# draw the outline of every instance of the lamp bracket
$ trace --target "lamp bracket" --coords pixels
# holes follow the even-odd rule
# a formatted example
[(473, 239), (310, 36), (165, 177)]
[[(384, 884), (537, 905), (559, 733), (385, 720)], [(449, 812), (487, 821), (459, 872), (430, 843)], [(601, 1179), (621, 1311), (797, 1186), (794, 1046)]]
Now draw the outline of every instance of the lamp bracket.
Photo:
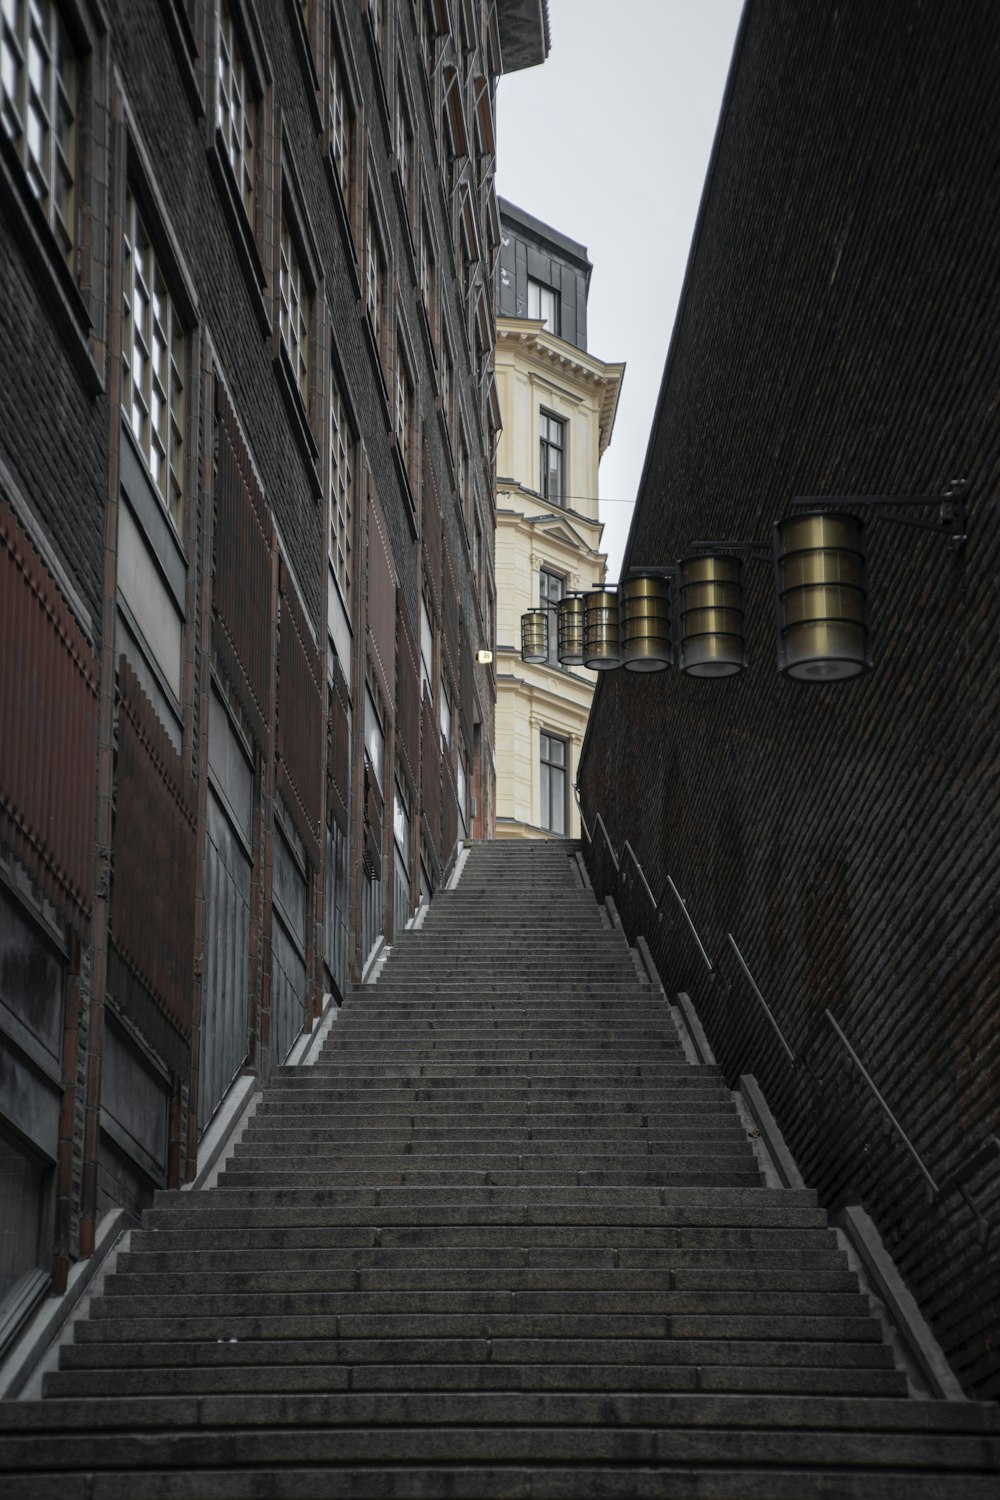
[(773, 559), (773, 546), (771, 542), (755, 541), (745, 542), (737, 540), (699, 540), (691, 544), (691, 552), (695, 554), (727, 554), (746, 558), (750, 560), (771, 563)]
[[(927, 497), (891, 496), (845, 496), (799, 497), (793, 500), (792, 509), (829, 510), (844, 505), (874, 509), (878, 512), (874, 518), (911, 526), (946, 536), (949, 550), (961, 548), (967, 540), (964, 495), (966, 480), (958, 479), (949, 482), (940, 496)], [(936, 520), (887, 512), (882, 508), (899, 506), (922, 507), (936, 507), (938, 512)]]

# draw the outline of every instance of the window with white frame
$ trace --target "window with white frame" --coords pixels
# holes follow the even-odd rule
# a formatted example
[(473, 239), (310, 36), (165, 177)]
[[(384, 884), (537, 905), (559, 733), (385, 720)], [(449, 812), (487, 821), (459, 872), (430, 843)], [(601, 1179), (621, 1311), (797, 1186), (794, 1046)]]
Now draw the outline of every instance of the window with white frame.
[(397, 348), (395, 371), (395, 432), (401, 455), (405, 464), (409, 462), (413, 432), (414, 392), (413, 383), (402, 347)]
[(539, 491), (545, 499), (560, 506), (565, 504), (565, 452), (566, 422), (543, 410), (540, 413), (540, 473)]
[(551, 288), (529, 278), (528, 283), (528, 318), (542, 320), (545, 330), (557, 335), (559, 334), (559, 304), (556, 292)]
[(460, 750), (457, 763), (457, 795), (460, 836), (464, 839), (467, 835), (468, 824), (467, 813), (468, 801), (467, 776), (464, 753)]
[(182, 375), (184, 346), (184, 332), (131, 186), (126, 190), (123, 268), (122, 408), (134, 437), (146, 461), (159, 496), (176, 526), (180, 528), (183, 497), (183, 456), (184, 386)]
[(376, 346), (382, 348), (380, 343), (383, 321), (383, 308), (385, 277), (385, 262), (381, 241), (370, 207), (366, 224), (365, 264), (366, 280), (366, 307)]
[(366, 685), (364, 725), (365, 747), (369, 762), (378, 784), (381, 789), (384, 779), (384, 762), (385, 746), (384, 733), (378, 709), (370, 686)]
[(294, 382), (304, 402), (308, 402), (310, 292), (303, 273), (296, 243), (287, 219), (282, 216), (279, 243), (279, 265), (280, 333), (291, 367)]
[(452, 722), (452, 710), (445, 683), (442, 677), (440, 684), (440, 728), (443, 747), (447, 748), (451, 745)]
[(540, 735), (540, 824), (543, 829), (561, 835), (566, 833), (568, 744), (565, 740), (542, 731)]
[(54, 0), (2, 0), (0, 7), (0, 121), (17, 154), (28, 181), (59, 244), (63, 256), (68, 259), (74, 247), (74, 211), (77, 63), (71, 40)]
[(397, 79), (394, 142), (396, 163), (408, 216), (412, 214), (413, 162), (413, 131), (401, 73)]
[(223, 0), (219, 17), (217, 123), (246, 213), (252, 222), (254, 210), (254, 159), (256, 124), (256, 105), (238, 34), (229, 5)]
[(421, 696), (426, 689), (427, 696), (432, 697), (434, 639), (431, 618), (425, 601), (422, 597), (421, 604), (420, 658)]
[(436, 299), (437, 295), (436, 270), (432, 233), (426, 212), (422, 214), (419, 251), (418, 272), (419, 286), (427, 316), (432, 339), (436, 338)]
[(344, 65), (336, 42), (332, 37), (329, 52), (329, 145), (335, 176), (345, 203), (349, 204), (350, 195), (351, 163), (354, 123), (350, 100), (348, 93)]
[(565, 593), (565, 578), (547, 569), (540, 569), (540, 607), (547, 611), (548, 629), (548, 660), (550, 665), (558, 665), (558, 606)]
[(352, 528), (353, 518), (352, 495), (352, 440), (339, 388), (334, 379), (331, 384), (330, 419), (330, 462), (329, 475), (330, 497), (330, 558), (334, 573), (346, 606), (350, 610), (352, 602)]

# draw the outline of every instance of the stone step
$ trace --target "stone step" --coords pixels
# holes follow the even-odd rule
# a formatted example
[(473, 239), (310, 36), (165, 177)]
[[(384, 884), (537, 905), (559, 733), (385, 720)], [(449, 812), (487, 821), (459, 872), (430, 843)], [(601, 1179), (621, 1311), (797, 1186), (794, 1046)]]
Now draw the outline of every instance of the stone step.
[[(377, 1172), (414, 1170), (536, 1173), (540, 1172), (606, 1174), (617, 1171), (655, 1171), (661, 1168), (674, 1174), (737, 1169), (757, 1172), (748, 1147), (742, 1144), (733, 1149), (691, 1153), (691, 1148), (669, 1147), (651, 1148), (641, 1141), (632, 1152), (604, 1153), (588, 1152), (581, 1160), (581, 1152), (566, 1141), (563, 1151), (531, 1149), (500, 1154), (469, 1145), (463, 1150), (424, 1149), (367, 1150), (364, 1160)], [(328, 1145), (321, 1160), (315, 1157), (304, 1164), (301, 1143), (261, 1142), (255, 1137), (238, 1144), (228, 1167), (241, 1173), (277, 1171), (275, 1158), (281, 1158), (281, 1168), (294, 1176), (295, 1185), (302, 1185), (299, 1173), (328, 1170), (363, 1172), (357, 1152)]]
[(705, 1290), (713, 1293), (786, 1292), (850, 1294), (857, 1299), (857, 1281), (848, 1270), (794, 1270), (787, 1267), (772, 1271), (725, 1267), (642, 1269), (631, 1267), (579, 1268), (564, 1266), (548, 1267), (456, 1268), (402, 1264), (392, 1268), (361, 1265), (355, 1269), (305, 1268), (288, 1258), (283, 1265), (270, 1264), (258, 1270), (218, 1270), (202, 1264), (191, 1271), (120, 1268), (106, 1281), (105, 1294), (112, 1302), (117, 1297), (178, 1297), (192, 1294), (207, 1295), (368, 1291), (563, 1291), (678, 1291)]
[(44, 1380), (45, 1397), (83, 1397), (264, 1392), (312, 1392), (398, 1390), (474, 1391), (479, 1390), (708, 1391), (901, 1397), (906, 1395), (906, 1378), (894, 1369), (669, 1365), (452, 1363), (408, 1364), (396, 1361), (386, 1364), (316, 1364), (159, 1367), (121, 1370), (61, 1370), (48, 1373)]
[[(222, 1312), (173, 1316), (166, 1310), (158, 1316), (140, 1317), (124, 1306), (114, 1316), (96, 1315), (77, 1327), (77, 1342), (110, 1342), (121, 1343), (170, 1340), (388, 1338), (436, 1337), (535, 1338), (702, 1339), (879, 1342), (878, 1326), (868, 1315), (736, 1313), (730, 1309), (713, 1314), (700, 1311), (664, 1313), (637, 1311), (521, 1311), (481, 1310), (421, 1312), (417, 1325), (415, 1310), (320, 1313), (314, 1310), (303, 1313), (270, 1313)], [(580, 1300), (589, 1307), (591, 1294), (583, 1294)], [(461, 1294), (452, 1294), (449, 1301), (461, 1300)], [(538, 1299), (546, 1294), (526, 1294)]]
[(540, 1187), (557, 1189), (573, 1187), (683, 1187), (692, 1185), (742, 1187), (761, 1183), (761, 1176), (756, 1166), (726, 1164), (715, 1167), (706, 1165), (695, 1171), (662, 1167), (615, 1169), (610, 1171), (556, 1168), (503, 1170), (448, 1169), (414, 1166), (395, 1169), (372, 1166), (347, 1171), (336, 1167), (290, 1170), (238, 1164), (225, 1169), (218, 1181), (219, 1190), (266, 1188), (323, 1189), (405, 1186), (439, 1188), (495, 1187), (499, 1188)]
[(240, 1152), (247, 1143), (291, 1150), (309, 1146), (341, 1149), (364, 1147), (365, 1151), (398, 1149), (420, 1154), (459, 1149), (488, 1152), (499, 1149), (579, 1155), (583, 1152), (611, 1153), (632, 1150), (692, 1152), (697, 1147), (717, 1151), (745, 1144), (748, 1132), (735, 1116), (718, 1124), (679, 1125), (670, 1130), (655, 1130), (643, 1124), (641, 1116), (629, 1127), (588, 1129), (551, 1129), (537, 1125), (484, 1126), (476, 1134), (463, 1127), (417, 1125), (409, 1128), (391, 1124), (362, 1126), (339, 1123), (355, 1117), (338, 1116), (336, 1123), (307, 1125), (267, 1115), (252, 1117), (235, 1151)]
[(158, 1249), (162, 1236), (139, 1233), (133, 1234), (132, 1249), (119, 1253), (114, 1274), (165, 1274), (234, 1272), (326, 1272), (338, 1269), (411, 1273), (418, 1277), (430, 1271), (452, 1271), (471, 1274), (484, 1268), (499, 1275), (502, 1269), (602, 1273), (609, 1269), (654, 1273), (667, 1286), (671, 1275), (710, 1277), (710, 1285), (717, 1286), (719, 1277), (745, 1278), (745, 1285), (755, 1285), (757, 1277), (774, 1278), (774, 1285), (784, 1284), (788, 1277), (802, 1278), (802, 1286), (815, 1276), (844, 1273), (845, 1258), (833, 1244), (822, 1250), (777, 1250), (723, 1246), (700, 1249), (648, 1249), (624, 1247), (543, 1245), (523, 1248), (463, 1245), (372, 1245), (307, 1247), (293, 1243), (269, 1248), (213, 1248), (200, 1246), (196, 1249)]
[(62, 1367), (71, 1370), (270, 1367), (330, 1365), (353, 1369), (385, 1365), (404, 1371), (410, 1365), (501, 1367), (512, 1365), (569, 1365), (584, 1369), (604, 1365), (628, 1370), (646, 1366), (718, 1371), (723, 1379), (727, 1370), (777, 1371), (820, 1368), (842, 1371), (892, 1371), (891, 1353), (883, 1343), (867, 1338), (863, 1341), (760, 1337), (733, 1340), (725, 1336), (695, 1338), (650, 1337), (648, 1331), (635, 1337), (616, 1337), (600, 1332), (581, 1337), (562, 1332), (552, 1336), (525, 1336), (523, 1331), (513, 1337), (465, 1336), (340, 1337), (331, 1339), (318, 1336), (196, 1340), (146, 1338), (130, 1342), (83, 1340), (65, 1346), (61, 1352)]

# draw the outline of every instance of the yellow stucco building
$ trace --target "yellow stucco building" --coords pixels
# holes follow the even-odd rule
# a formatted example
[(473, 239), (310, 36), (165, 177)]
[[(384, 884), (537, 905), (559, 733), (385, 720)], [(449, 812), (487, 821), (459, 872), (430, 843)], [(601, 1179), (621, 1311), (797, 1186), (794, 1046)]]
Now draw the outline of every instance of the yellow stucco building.
[[(496, 371), (502, 426), (497, 458), (496, 580), (497, 584), (497, 836), (501, 838), (579, 837), (579, 817), (572, 790), (597, 675), (583, 667), (561, 667), (556, 652), (556, 604), (565, 594), (603, 584), (606, 574), (597, 501), (599, 461), (610, 441), (625, 366), (597, 360), (586, 349), (586, 304), (591, 266), (584, 247), (501, 199), (501, 249), (498, 274)], [(534, 606), (549, 609), (549, 661), (533, 665), (520, 660), (520, 615)]]

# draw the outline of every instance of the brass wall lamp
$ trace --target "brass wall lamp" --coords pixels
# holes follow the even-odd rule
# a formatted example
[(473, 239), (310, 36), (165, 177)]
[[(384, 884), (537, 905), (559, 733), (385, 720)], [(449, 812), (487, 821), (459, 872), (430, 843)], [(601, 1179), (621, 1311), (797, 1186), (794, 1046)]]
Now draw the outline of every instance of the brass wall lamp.
[[(746, 668), (743, 559), (767, 563), (772, 568), (779, 672), (794, 680), (812, 682), (846, 681), (871, 669), (870, 620), (864, 522), (842, 506), (875, 511), (874, 519), (912, 526), (944, 536), (949, 549), (958, 549), (966, 542), (964, 480), (956, 480), (938, 497), (804, 497), (793, 500), (790, 514), (773, 524), (771, 541), (695, 541), (690, 553), (674, 566), (632, 569), (617, 588), (602, 587), (560, 600), (558, 661), (604, 670), (622, 666), (634, 672), (657, 672), (674, 663), (688, 676), (706, 678), (735, 676)], [(522, 617), (522, 658), (526, 661), (547, 661), (547, 611), (533, 609)], [(898, 507), (936, 509), (937, 519), (896, 513)], [(536, 617), (541, 617), (541, 654), (526, 655), (525, 642), (538, 642)]]

